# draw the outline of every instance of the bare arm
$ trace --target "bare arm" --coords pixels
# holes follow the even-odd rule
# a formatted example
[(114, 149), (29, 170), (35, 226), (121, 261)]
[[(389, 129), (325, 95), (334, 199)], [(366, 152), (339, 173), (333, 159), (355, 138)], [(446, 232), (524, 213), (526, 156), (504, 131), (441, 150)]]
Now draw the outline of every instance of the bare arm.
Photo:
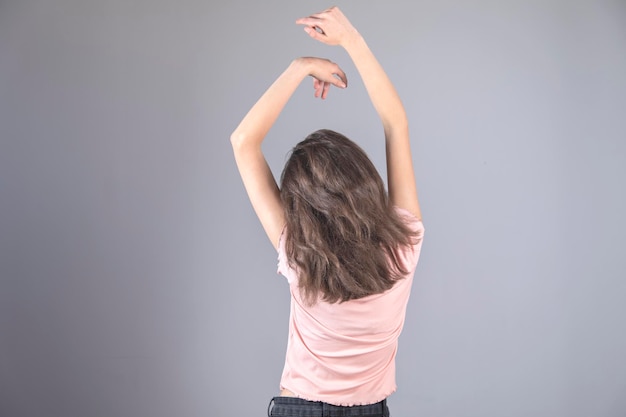
[(340, 45), (347, 51), (354, 63), (364, 83), (370, 99), (380, 118), (383, 125), (385, 138), (389, 195), (391, 203), (408, 210), (421, 220), (421, 213), (418, 199), (410, 145), (408, 122), (405, 110), (397, 92), (384, 70), (360, 34), (337, 7), (333, 7), (322, 12), (297, 20), (296, 23), (305, 25), (304, 29), (312, 38), (331, 45)]
[(325, 59), (307, 57), (295, 59), (267, 90), (249, 111), (231, 135), (231, 140), (237, 165), (245, 187), (254, 209), (265, 231), (274, 247), (278, 249), (278, 241), (285, 222), (283, 209), (281, 205), (278, 187), (264, 156), (261, 149), (262, 142), (284, 107), (302, 80), (309, 75), (314, 76), (315, 96), (325, 98), (331, 85), (345, 88), (347, 81), (345, 75), (337, 65)]

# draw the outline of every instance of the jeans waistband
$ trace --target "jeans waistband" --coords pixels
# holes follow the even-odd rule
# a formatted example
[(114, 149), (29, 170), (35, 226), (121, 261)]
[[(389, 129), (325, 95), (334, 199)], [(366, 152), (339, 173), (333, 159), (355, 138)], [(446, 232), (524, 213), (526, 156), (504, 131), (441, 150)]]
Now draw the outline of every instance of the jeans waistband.
[(271, 399), (268, 408), (268, 416), (271, 417), (389, 417), (389, 412), (386, 399), (374, 404), (355, 406), (340, 406), (329, 404), (324, 402), (308, 401), (300, 398), (279, 396)]

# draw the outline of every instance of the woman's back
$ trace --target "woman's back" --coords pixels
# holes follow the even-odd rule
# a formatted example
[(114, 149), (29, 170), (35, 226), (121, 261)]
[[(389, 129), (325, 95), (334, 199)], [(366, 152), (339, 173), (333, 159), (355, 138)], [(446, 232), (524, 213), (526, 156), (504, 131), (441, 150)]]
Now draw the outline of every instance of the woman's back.
[(279, 247), (278, 272), (285, 276), (290, 284), (291, 298), (291, 307), (287, 353), (281, 381), (281, 389), (286, 389), (304, 399), (346, 406), (369, 404), (385, 399), (396, 389), (395, 378), (395, 357), (398, 339), (404, 323), (406, 308), (413, 280), (413, 276), (420, 254), (424, 229), (423, 223), (404, 209), (395, 209), (406, 222), (409, 228), (417, 234), (413, 245), (401, 248), (398, 252), (398, 257), (407, 273), (385, 292), (339, 303), (318, 302), (311, 304), (302, 296), (298, 283), (298, 271), (290, 267), (285, 252), (283, 234)]

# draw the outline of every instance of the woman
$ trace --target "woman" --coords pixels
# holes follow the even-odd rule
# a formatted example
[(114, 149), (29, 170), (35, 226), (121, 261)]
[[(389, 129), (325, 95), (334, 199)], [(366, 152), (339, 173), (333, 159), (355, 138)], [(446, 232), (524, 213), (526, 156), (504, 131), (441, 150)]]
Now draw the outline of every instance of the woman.
[(236, 162), (251, 202), (270, 240), (278, 252), (279, 272), (286, 276), (291, 289), (291, 308), (288, 345), (280, 395), (270, 402), (272, 416), (344, 415), (340, 409), (349, 409), (349, 416), (389, 416), (386, 399), (395, 389), (395, 355), (414, 273), (420, 253), (424, 233), (413, 170), (406, 113), (393, 85), (359, 33), (337, 7), (296, 20), (314, 40), (345, 48), (362, 78), (370, 98), (383, 124), (387, 158), (388, 194), (376, 169), (358, 145), (339, 133), (328, 130), (315, 131), (293, 149), (282, 175), (279, 190), (261, 150), (261, 143), (292, 94), (305, 77), (314, 77), (315, 97), (326, 98), (331, 86), (347, 88), (347, 80), (343, 71), (329, 60), (309, 57), (295, 59), (269, 88), (247, 114), (231, 136)]

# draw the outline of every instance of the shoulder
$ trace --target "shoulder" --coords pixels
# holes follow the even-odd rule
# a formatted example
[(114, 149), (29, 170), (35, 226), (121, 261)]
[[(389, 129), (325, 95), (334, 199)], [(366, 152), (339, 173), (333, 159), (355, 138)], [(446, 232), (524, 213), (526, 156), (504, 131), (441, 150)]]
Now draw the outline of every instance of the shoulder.
[(421, 251), (425, 229), (421, 218), (416, 217), (414, 214), (407, 210), (396, 206), (394, 206), (394, 210), (398, 216), (412, 233), (411, 243), (407, 246), (400, 248), (398, 254), (405, 264), (410, 270), (414, 271), (417, 265)]
[(287, 229), (285, 224), (279, 236), (277, 248), (278, 265), (277, 266), (277, 273), (283, 275), (287, 280), (291, 284), (297, 282), (297, 272), (291, 266), (288, 259), (286, 251), (286, 242)]
[(405, 224), (412, 230), (418, 232), (423, 232), (425, 229), (421, 218), (416, 217), (413, 213), (403, 208), (397, 206), (393, 206), (394, 211)]

